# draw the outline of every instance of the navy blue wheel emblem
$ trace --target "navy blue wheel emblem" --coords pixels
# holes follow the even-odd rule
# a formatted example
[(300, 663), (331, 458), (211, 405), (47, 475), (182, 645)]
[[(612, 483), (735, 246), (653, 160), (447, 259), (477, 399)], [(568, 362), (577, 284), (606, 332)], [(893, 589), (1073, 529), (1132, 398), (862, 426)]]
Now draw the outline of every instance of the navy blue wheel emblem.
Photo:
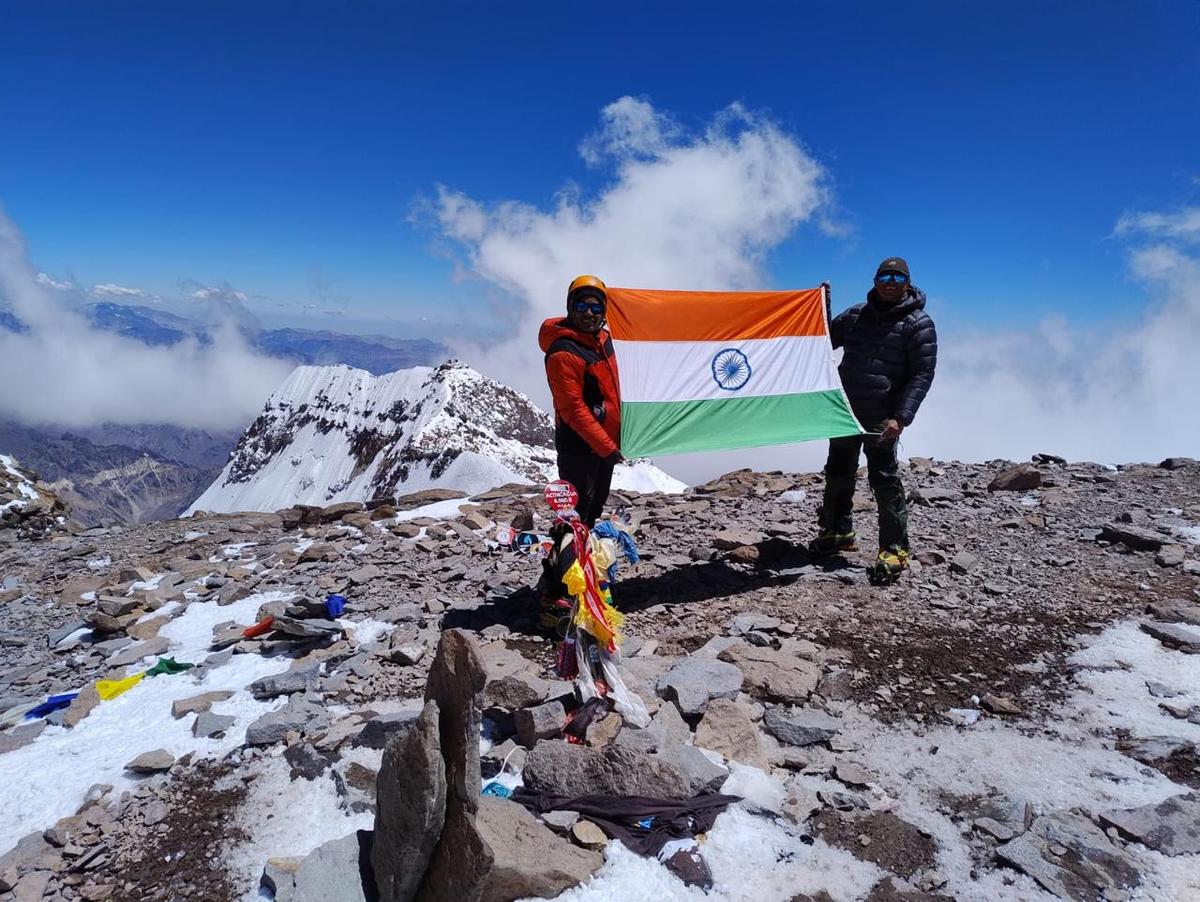
[(728, 391), (738, 391), (746, 385), (752, 374), (752, 370), (746, 355), (736, 348), (728, 348), (717, 352), (712, 361), (712, 372), (714, 380), (720, 389)]

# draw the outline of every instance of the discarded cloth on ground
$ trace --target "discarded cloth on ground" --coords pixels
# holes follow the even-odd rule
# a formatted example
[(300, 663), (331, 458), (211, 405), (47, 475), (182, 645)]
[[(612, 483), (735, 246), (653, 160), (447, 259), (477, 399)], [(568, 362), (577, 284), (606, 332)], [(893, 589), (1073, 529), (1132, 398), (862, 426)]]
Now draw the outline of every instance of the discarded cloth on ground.
[(518, 787), (511, 798), (536, 814), (557, 810), (574, 811), (596, 824), (611, 838), (617, 839), (634, 852), (644, 856), (655, 856), (668, 841), (693, 837), (710, 830), (718, 815), (742, 797), (715, 793), (703, 794), (684, 800), (670, 800), (638, 796), (615, 796), (593, 795), (569, 797), (537, 793)]

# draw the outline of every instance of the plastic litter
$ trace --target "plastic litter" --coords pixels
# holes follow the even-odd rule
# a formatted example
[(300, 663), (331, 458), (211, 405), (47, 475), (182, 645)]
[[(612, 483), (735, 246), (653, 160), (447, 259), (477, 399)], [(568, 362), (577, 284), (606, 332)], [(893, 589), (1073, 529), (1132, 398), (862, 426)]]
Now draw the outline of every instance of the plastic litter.
[(512, 794), (512, 790), (498, 782), (492, 781), (485, 785), (481, 791), (481, 795), (488, 796), (493, 796), (508, 799)]
[(105, 701), (112, 700), (135, 686), (145, 677), (145, 672), (140, 672), (119, 680), (112, 680), (102, 679), (96, 681), (95, 687), (100, 698)]
[(339, 617), (344, 613), (346, 602), (345, 597), (339, 594), (334, 594), (327, 597), (325, 604), (327, 616), (331, 619)]
[(269, 631), (273, 627), (274, 617), (269, 616), (243, 631), (242, 635), (246, 638), (255, 638), (264, 634)]
[(44, 717), (53, 712), (68, 707), (73, 700), (78, 696), (79, 692), (71, 692), (51, 696), (44, 702), (36, 706), (23, 715), (26, 720)]
[(175, 675), (186, 671), (196, 666), (195, 664), (184, 662), (176, 662), (172, 656), (171, 658), (159, 658), (156, 664), (145, 672), (145, 677), (153, 677), (159, 675)]

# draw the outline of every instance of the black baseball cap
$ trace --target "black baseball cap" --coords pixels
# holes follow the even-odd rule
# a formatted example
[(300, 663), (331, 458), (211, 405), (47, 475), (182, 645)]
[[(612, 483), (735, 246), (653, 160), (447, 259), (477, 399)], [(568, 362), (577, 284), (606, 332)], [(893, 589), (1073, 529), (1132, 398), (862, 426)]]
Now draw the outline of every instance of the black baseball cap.
[(889, 257), (882, 261), (877, 268), (876, 277), (886, 272), (898, 272), (910, 277), (910, 272), (907, 262), (903, 258), (897, 257)]

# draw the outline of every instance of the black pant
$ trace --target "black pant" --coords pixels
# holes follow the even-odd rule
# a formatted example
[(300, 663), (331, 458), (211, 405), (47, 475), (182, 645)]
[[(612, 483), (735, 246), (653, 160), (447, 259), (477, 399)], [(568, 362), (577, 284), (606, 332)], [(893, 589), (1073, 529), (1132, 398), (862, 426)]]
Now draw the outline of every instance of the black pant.
[(897, 547), (907, 550), (909, 546), (907, 527), (907, 507), (896, 454), (896, 440), (885, 441), (874, 435), (860, 435), (832, 439), (825, 469), (826, 482), (820, 520), (821, 528), (847, 534), (853, 530), (852, 517), (853, 501), (860, 451), (865, 450), (868, 470), (868, 480), (877, 501), (879, 516), (879, 545), (881, 549)]
[(593, 526), (601, 514), (609, 494), (614, 465), (593, 454), (580, 454), (558, 453), (558, 470), (560, 479), (570, 482), (576, 489), (579, 495), (577, 511), (581, 519), (589, 528)]

